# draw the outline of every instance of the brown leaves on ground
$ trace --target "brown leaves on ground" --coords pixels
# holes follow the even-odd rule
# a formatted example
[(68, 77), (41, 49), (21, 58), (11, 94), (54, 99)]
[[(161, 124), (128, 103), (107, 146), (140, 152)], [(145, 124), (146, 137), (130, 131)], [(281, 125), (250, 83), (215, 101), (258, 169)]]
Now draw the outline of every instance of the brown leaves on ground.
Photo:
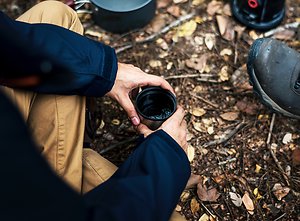
[(199, 198), (201, 201), (216, 202), (220, 195), (220, 194), (215, 187), (209, 186), (207, 188), (207, 181), (203, 181), (199, 183), (198, 182), (197, 189), (197, 194)]

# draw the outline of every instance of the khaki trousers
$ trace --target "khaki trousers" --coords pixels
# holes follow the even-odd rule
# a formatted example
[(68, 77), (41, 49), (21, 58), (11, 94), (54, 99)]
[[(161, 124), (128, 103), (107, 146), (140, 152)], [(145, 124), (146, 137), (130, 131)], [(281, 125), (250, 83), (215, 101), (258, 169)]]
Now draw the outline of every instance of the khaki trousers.
[[(52, 169), (68, 183), (75, 190), (83, 194), (97, 186), (106, 180), (116, 171), (117, 167), (107, 160), (91, 149), (83, 148), (83, 141), (85, 121), (85, 97), (79, 96), (67, 96), (40, 94), (22, 90), (13, 89), (6, 87), (0, 86), (0, 89), (4, 91), (12, 100), (16, 104), (23, 116), (41, 153), (45, 158)], [(18, 18), (17, 20), (29, 23), (48, 23), (57, 25), (78, 33), (83, 35), (83, 27), (75, 11), (59, 1), (43, 1), (33, 7)], [(171, 220), (176, 221), (185, 220), (177, 213), (173, 213)]]

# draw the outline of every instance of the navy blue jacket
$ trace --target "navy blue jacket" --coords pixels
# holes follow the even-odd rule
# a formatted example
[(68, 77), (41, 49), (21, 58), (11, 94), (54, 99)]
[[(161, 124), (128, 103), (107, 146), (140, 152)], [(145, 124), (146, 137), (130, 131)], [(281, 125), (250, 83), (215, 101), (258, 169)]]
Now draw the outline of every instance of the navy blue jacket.
[[(190, 167), (186, 155), (180, 146), (166, 133), (162, 130), (156, 132), (147, 137), (121, 166), (111, 178), (83, 196), (76, 193), (63, 182), (51, 169), (37, 151), (24, 122), (14, 105), (0, 92), (0, 173), (1, 177), (0, 188), (0, 220), (56, 221), (63, 220), (118, 221), (122, 220), (131, 221), (167, 221), (173, 211), (190, 175)], [(42, 24), (36, 24), (32, 25), (13, 21), (0, 12), (0, 36), (10, 36), (6, 42), (0, 41), (0, 48), (8, 50), (10, 44), (15, 51), (10, 54), (15, 56), (14, 63), (16, 67), (24, 65), (23, 61), (30, 57), (43, 58), (37, 62), (37, 67), (46, 60), (51, 62), (53, 68), (63, 66), (62, 70), (66, 70), (72, 81), (65, 85), (56, 82), (59, 86), (55, 87), (55, 81), (50, 84), (46, 82), (33, 90), (40, 92), (50, 93), (76, 94), (90, 96), (101, 96), (108, 92), (112, 87), (117, 69), (117, 60), (113, 49), (100, 43), (91, 40), (57, 26)], [(7, 59), (0, 64), (4, 67), (13, 60)], [(24, 44), (31, 47), (34, 52), (24, 50)], [(0, 66), (0, 76), (6, 76)], [(52, 72), (42, 70), (41, 74), (48, 74)], [(36, 70), (23, 66), (27, 71)], [(18, 35), (7, 35), (7, 33), (18, 33)], [(20, 43), (20, 47), (13, 47)]]

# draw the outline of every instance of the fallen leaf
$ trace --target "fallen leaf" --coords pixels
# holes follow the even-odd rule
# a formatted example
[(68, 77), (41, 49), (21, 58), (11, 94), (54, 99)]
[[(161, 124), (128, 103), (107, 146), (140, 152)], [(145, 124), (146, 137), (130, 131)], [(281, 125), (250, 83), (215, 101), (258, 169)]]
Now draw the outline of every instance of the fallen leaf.
[(157, 3), (157, 7), (158, 9), (167, 7), (172, 1), (173, 0), (158, 0)]
[(242, 200), (241, 196), (237, 193), (231, 192), (229, 192), (229, 195), (232, 202), (235, 206), (240, 207), (242, 204)]
[(290, 133), (286, 133), (283, 138), (282, 142), (283, 144), (287, 144), (292, 141), (292, 134)]
[(224, 48), (226, 49), (223, 49), (220, 53), (221, 56), (228, 55), (229, 56), (233, 54), (232, 50), (228, 48)]
[(116, 119), (114, 119), (110, 122), (114, 125), (120, 125), (120, 120)]
[(176, 4), (187, 2), (189, 0), (174, 0), (172, 1)]
[(246, 64), (243, 64), (243, 65), (234, 71), (230, 78), (230, 80), (231, 82), (234, 87), (234, 89), (238, 92), (248, 91), (252, 90), (252, 87), (249, 83), (249, 77), (248, 77)]
[(193, 198), (190, 203), (190, 207), (193, 214), (194, 214), (199, 211), (200, 207), (200, 205), (196, 199), (194, 198)]
[(247, 114), (252, 115), (256, 115), (259, 107), (258, 106), (257, 104), (250, 102), (246, 99), (242, 99), (244, 100), (241, 100), (236, 103), (236, 107), (241, 111)]
[(192, 145), (188, 145), (187, 150), (187, 156), (190, 162), (194, 159), (195, 153), (195, 149)]
[(228, 16), (232, 16), (232, 14), (230, 4), (226, 3), (228, 4), (225, 4), (222, 11), (224, 12), (222, 13)]
[(198, 221), (210, 221), (210, 219), (208, 215), (204, 213), (199, 219)]
[(220, 115), (220, 117), (224, 120), (230, 121), (234, 121), (238, 118), (239, 114), (239, 112), (227, 112)]
[(207, 128), (207, 133), (211, 135), (212, 134), (214, 133), (214, 128), (215, 127), (211, 126)]
[(180, 26), (177, 31), (177, 35), (180, 37), (191, 36), (193, 34), (197, 27), (197, 23), (193, 20), (191, 20), (187, 22)]
[[(166, 20), (165, 22), (164, 16), (160, 15), (157, 15), (157, 17), (156, 15), (152, 21), (151, 20), (150, 27), (152, 31), (153, 32), (155, 33), (159, 31), (166, 25)], [(150, 32), (149, 30), (148, 32)]]
[(185, 188), (188, 189), (193, 187), (194, 186), (195, 186), (202, 181), (202, 179), (200, 175), (197, 175), (192, 173), (187, 183)]
[(229, 80), (228, 67), (229, 66), (224, 66), (220, 69), (222, 70), (218, 73), (219, 78), (221, 81), (222, 82)]
[(242, 201), (244, 205), (249, 213), (249, 214), (253, 215), (254, 213), (254, 205), (252, 199), (250, 197), (248, 192), (246, 191), (242, 198)]
[(257, 200), (261, 199), (262, 197), (259, 192), (258, 189), (259, 188), (255, 188), (253, 191), (253, 193)]
[(168, 44), (167, 43), (164, 39), (160, 38), (159, 37), (156, 41), (157, 45), (164, 50), (168, 50), (169, 48)]
[(181, 11), (179, 6), (175, 5), (171, 5), (173, 6), (168, 7), (167, 12), (175, 17), (179, 17), (181, 15)]
[(204, 0), (193, 0), (192, 3), (193, 6), (198, 6), (204, 3)]
[(201, 182), (197, 186), (197, 194), (201, 201), (206, 201), (213, 202), (217, 201), (217, 200), (220, 195), (217, 190), (216, 188), (207, 188), (206, 185)]
[(150, 59), (149, 64), (152, 68), (161, 67), (162, 65), (161, 61), (159, 60), (151, 60)]
[(204, 35), (206, 36), (205, 37), (204, 40), (205, 44), (209, 50), (213, 50), (212, 49), (214, 46), (216, 41), (215, 36), (214, 34), (208, 33)]
[(216, 17), (219, 30), (220, 33), (223, 38), (229, 41), (232, 41), (234, 39), (235, 33), (234, 27), (232, 21), (228, 16), (222, 15), (217, 15)]
[(183, 192), (180, 197), (180, 201), (183, 202), (185, 202), (189, 199), (190, 195), (189, 191), (183, 191)]
[(216, 1), (214, 0), (210, 2), (207, 7), (207, 13), (212, 16), (218, 12), (220, 12), (223, 5), (224, 4), (220, 1)]
[(193, 126), (195, 130), (201, 132), (205, 132), (205, 129), (201, 122), (192, 122)]
[(300, 165), (300, 148), (297, 148), (293, 150), (292, 155), (292, 161), (295, 166), (296, 166)]
[(274, 33), (274, 38), (279, 39), (277, 40), (282, 40), (286, 41), (289, 40), (294, 39), (295, 33), (295, 31), (293, 30), (286, 30), (288, 29), (284, 30), (275, 34)]
[(176, 205), (175, 211), (179, 212), (183, 209), (182, 208), (180, 205)]
[(274, 195), (275, 195), (278, 200), (280, 200), (284, 197), (289, 193), (290, 189), (289, 187), (283, 187), (281, 184), (277, 183), (273, 186), (272, 191)]
[(261, 169), (261, 166), (257, 164), (256, 165), (255, 173), (259, 173)]
[(203, 73), (206, 65), (207, 63), (208, 58), (208, 54), (206, 53), (202, 54), (199, 58), (197, 57), (195, 58), (193, 57), (185, 61), (187, 67), (197, 70), (201, 73)]
[(199, 117), (203, 116), (206, 112), (203, 108), (197, 107), (193, 107), (189, 112), (194, 116)]

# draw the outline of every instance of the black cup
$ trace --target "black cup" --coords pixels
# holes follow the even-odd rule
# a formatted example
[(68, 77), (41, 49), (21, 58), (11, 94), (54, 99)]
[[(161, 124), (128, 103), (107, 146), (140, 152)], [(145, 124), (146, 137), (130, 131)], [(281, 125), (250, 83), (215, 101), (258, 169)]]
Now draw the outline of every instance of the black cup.
[(236, 18), (239, 21), (243, 24), (251, 28), (259, 30), (265, 30), (273, 28), (280, 24), (284, 17), (285, 13), (285, 0), (231, 0), (231, 9), (233, 14)]
[(160, 87), (150, 86), (152, 87), (147, 87), (142, 90), (137, 96), (135, 100), (135, 107), (138, 113), (142, 123), (148, 126), (151, 130), (155, 130), (159, 128), (163, 122), (167, 119), (176, 111), (177, 107), (177, 102), (175, 97), (173, 93)]

